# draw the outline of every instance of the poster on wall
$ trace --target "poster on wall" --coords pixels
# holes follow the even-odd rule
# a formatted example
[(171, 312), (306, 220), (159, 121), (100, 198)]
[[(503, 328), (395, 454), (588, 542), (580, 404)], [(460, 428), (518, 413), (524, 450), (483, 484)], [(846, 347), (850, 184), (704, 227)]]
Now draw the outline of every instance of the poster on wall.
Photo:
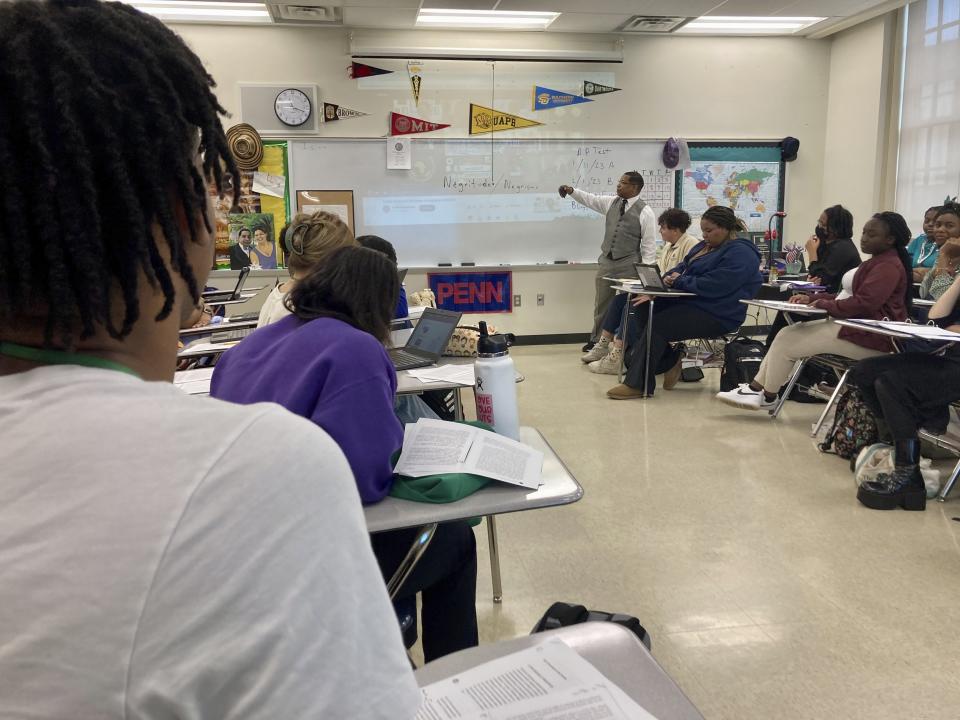
[(428, 283), (435, 296), (437, 308), (466, 313), (512, 313), (512, 271), (501, 272), (478, 272), (428, 273)]
[(296, 201), (298, 212), (310, 214), (321, 211), (332, 213), (338, 217), (354, 232), (354, 198), (352, 190), (310, 190), (297, 192)]
[(247, 266), (253, 269), (276, 269), (278, 265), (278, 256), (274, 228), (274, 218), (272, 214), (256, 213), (228, 214), (229, 252), (230, 269), (237, 270)]
[[(224, 178), (224, 194), (221, 198), (211, 182), (209, 190), (214, 210), (215, 240), (214, 269), (235, 269), (246, 266), (250, 254), (233, 249), (238, 243), (236, 224), (231, 222), (231, 217), (242, 215), (260, 215), (270, 218), (269, 225), (274, 246), (279, 247), (276, 234), (287, 222), (289, 192), (287, 186), (287, 141), (265, 141), (263, 157), (257, 171), (242, 171), (239, 176), (240, 196), (237, 206), (233, 206), (233, 178), (229, 175)], [(282, 250), (279, 255), (268, 261), (283, 266)], [(239, 257), (238, 252), (243, 252), (243, 258)]]
[(780, 190), (780, 162), (725, 161), (693, 161), (690, 167), (683, 171), (680, 186), (683, 209), (695, 217), (702, 215), (707, 208), (718, 205), (730, 207), (746, 225), (748, 231), (754, 232), (766, 230), (771, 217), (778, 209)]

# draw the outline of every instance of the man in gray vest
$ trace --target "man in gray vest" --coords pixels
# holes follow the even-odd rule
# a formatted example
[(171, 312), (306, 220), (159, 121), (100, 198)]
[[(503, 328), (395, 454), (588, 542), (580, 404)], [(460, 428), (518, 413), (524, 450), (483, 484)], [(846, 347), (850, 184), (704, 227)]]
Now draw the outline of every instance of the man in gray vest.
[(575, 201), (588, 208), (606, 216), (605, 230), (596, 278), (596, 289), (593, 326), (589, 343), (583, 348), (586, 352), (597, 342), (608, 306), (615, 293), (610, 287), (611, 283), (603, 277), (635, 277), (634, 263), (639, 262), (654, 264), (656, 260), (656, 233), (657, 225), (654, 210), (638, 197), (644, 185), (642, 175), (634, 170), (624, 174), (617, 183), (616, 196), (600, 196), (565, 185), (560, 186), (559, 193), (561, 197), (571, 196)]

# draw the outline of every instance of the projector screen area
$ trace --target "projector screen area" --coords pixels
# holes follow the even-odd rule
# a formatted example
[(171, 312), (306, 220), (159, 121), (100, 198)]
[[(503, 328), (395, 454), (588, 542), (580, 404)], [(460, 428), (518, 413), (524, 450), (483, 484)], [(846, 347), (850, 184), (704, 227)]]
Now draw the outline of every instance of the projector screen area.
[(402, 267), (432, 267), (442, 263), (487, 265), (568, 262), (596, 262), (603, 233), (603, 217), (558, 194), (558, 186), (566, 184), (598, 194), (614, 195), (618, 177), (632, 169), (642, 173), (646, 184), (640, 196), (658, 213), (674, 204), (674, 172), (664, 168), (659, 158), (663, 143), (651, 141), (519, 139), (432, 140), (416, 138), (412, 141), (412, 170), (386, 170), (386, 140), (291, 141), (291, 184), (296, 191), (353, 190), (356, 233), (380, 235), (395, 245)]

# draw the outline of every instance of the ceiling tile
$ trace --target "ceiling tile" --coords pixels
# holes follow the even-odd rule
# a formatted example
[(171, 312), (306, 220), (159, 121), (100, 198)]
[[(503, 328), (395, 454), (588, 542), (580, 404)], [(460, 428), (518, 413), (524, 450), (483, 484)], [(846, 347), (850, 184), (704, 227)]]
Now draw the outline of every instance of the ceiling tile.
[(495, 9), (496, 0), (423, 0), (422, 7), (430, 9), (446, 9), (469, 10), (490, 10)]
[(384, 28), (413, 29), (416, 20), (417, 8), (402, 8), (398, 9), (386, 8), (358, 7), (345, 7), (343, 11), (343, 24), (347, 26), (371, 28)]
[(624, 14), (594, 14), (572, 13), (563, 13), (547, 28), (548, 32), (568, 32), (599, 33), (614, 32), (632, 16)]

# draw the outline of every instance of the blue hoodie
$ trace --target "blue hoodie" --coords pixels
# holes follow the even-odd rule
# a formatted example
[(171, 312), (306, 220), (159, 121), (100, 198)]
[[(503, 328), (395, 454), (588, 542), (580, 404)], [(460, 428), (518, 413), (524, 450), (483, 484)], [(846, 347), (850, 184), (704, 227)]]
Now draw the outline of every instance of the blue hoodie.
[(759, 270), (761, 256), (755, 245), (747, 239), (737, 238), (724, 244), (718, 249), (692, 261), (692, 257), (704, 247), (705, 243), (701, 242), (692, 248), (681, 263), (667, 272), (680, 274), (672, 288), (697, 294), (694, 298), (676, 298), (676, 302), (686, 302), (716, 317), (731, 331), (743, 324), (746, 314), (746, 307), (740, 300), (754, 298), (762, 283), (762, 276)]

